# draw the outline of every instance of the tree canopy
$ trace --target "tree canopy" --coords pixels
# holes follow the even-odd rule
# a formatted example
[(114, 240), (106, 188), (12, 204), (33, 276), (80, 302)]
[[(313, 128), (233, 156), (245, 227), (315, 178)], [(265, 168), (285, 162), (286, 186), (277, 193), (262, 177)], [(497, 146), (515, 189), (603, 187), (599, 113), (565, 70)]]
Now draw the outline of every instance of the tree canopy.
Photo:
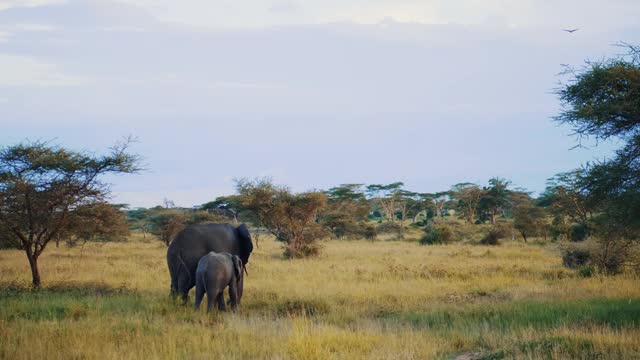
[[(100, 181), (99, 177), (106, 174), (133, 173), (140, 170), (138, 156), (127, 152), (131, 140), (127, 140), (112, 147), (109, 155), (97, 156), (87, 152), (72, 151), (47, 142), (38, 141), (5, 147), (0, 150), (0, 232), (7, 242), (24, 251), (29, 261), (32, 273), (32, 280), (34, 287), (39, 287), (41, 283), (37, 260), (51, 240), (62, 234), (87, 228), (86, 223), (90, 218), (96, 221), (106, 214), (104, 207), (100, 208), (97, 204), (104, 203), (109, 193), (108, 185)], [(90, 209), (91, 217), (85, 216)], [(79, 222), (85, 226), (76, 226)]]
[(247, 180), (239, 180), (236, 185), (237, 191), (240, 197), (243, 208), (253, 212), (261, 224), (279, 240), (286, 243), (285, 256), (294, 258), (315, 255), (318, 251), (318, 245), (314, 242), (325, 235), (321, 226), (317, 221), (320, 213), (327, 203), (327, 196), (321, 192), (312, 191), (294, 194), (286, 187), (273, 184), (270, 179), (258, 179), (253, 181)]
[(606, 228), (616, 228), (637, 233), (640, 229), (640, 220), (637, 215), (640, 211), (640, 50), (637, 46), (622, 44), (628, 50), (627, 54), (598, 62), (590, 62), (583, 70), (571, 72), (573, 80), (557, 91), (563, 105), (563, 110), (555, 120), (562, 124), (569, 125), (579, 137), (592, 137), (598, 140), (616, 139), (622, 141), (623, 145), (610, 159), (586, 164), (576, 179), (578, 188), (584, 195), (586, 204), (598, 212), (600, 224), (605, 220), (610, 224), (616, 223), (620, 226), (606, 226)]

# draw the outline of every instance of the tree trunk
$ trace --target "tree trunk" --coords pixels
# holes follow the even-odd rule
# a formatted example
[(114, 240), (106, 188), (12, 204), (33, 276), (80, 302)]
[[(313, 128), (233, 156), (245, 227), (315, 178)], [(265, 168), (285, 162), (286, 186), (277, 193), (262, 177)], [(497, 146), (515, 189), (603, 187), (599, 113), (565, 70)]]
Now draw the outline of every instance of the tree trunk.
[[(421, 212), (419, 212), (413, 217), (412, 222), (412, 224), (415, 224), (416, 223), (419, 216)], [(425, 217), (426, 219), (426, 216)]]
[(525, 243), (527, 243), (527, 237), (525, 232), (521, 232), (522, 235)]
[(32, 283), (34, 288), (39, 288), (41, 284), (41, 281), (38, 267), (37, 262), (38, 257), (32, 254), (31, 254), (29, 250), (26, 251), (32, 274)]
[(301, 250), (303, 241), (302, 240), (297, 238), (294, 238), (289, 242), (288, 247), (289, 257), (292, 258), (297, 258), (301, 256)]
[(490, 222), (492, 225), (495, 225), (497, 215), (496, 212), (492, 211), (491, 213)]
[(471, 224), (474, 224), (475, 220), (475, 211), (469, 210), (468, 222)]

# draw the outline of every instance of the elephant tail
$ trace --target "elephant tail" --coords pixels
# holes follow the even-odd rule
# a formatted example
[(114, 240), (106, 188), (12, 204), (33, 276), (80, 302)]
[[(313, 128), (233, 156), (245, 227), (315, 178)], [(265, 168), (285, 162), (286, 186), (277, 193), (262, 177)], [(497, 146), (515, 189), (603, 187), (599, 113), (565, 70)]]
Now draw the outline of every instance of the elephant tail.
[(200, 276), (200, 280), (203, 287), (208, 297), (210, 294), (207, 288), (206, 273), (207, 272), (199, 272), (201, 273), (196, 273), (196, 276)]
[(187, 274), (188, 278), (190, 284), (191, 282), (191, 274), (188, 267), (184, 261), (181, 255), (181, 251), (179, 251), (177, 255), (177, 257), (180, 262), (180, 263), (184, 269), (184, 270)]

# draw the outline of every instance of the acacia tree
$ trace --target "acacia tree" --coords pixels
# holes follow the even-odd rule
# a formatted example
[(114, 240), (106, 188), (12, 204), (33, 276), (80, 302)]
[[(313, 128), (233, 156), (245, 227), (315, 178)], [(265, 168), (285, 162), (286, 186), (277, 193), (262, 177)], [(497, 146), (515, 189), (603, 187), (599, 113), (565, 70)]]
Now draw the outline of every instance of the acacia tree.
[[(578, 185), (585, 194), (585, 202), (612, 221), (624, 224), (626, 228), (632, 227), (640, 232), (640, 219), (637, 215), (640, 211), (640, 47), (627, 44), (621, 44), (628, 50), (627, 54), (610, 59), (596, 62), (588, 62), (586, 67), (579, 71), (569, 70), (573, 80), (557, 91), (563, 105), (563, 111), (554, 119), (562, 124), (569, 125), (579, 138), (590, 137), (600, 140), (616, 139), (625, 144), (609, 159), (585, 165), (578, 180)], [(620, 228), (614, 225), (606, 228)]]
[(486, 191), (474, 184), (470, 183), (461, 183), (453, 186), (451, 193), (453, 197), (457, 202), (457, 209), (463, 217), (465, 217), (469, 223), (474, 224), (478, 207), (483, 196), (485, 195)]
[(590, 137), (600, 141), (614, 139), (624, 144), (611, 158), (584, 165), (576, 178), (577, 186), (584, 197), (584, 203), (593, 210), (594, 215), (589, 219), (593, 227), (592, 231), (597, 235), (596, 241), (600, 244), (599, 266), (608, 273), (616, 273), (623, 264), (632, 243), (640, 238), (640, 155), (640, 47), (627, 44), (620, 44), (628, 50), (627, 54), (596, 62), (587, 62), (586, 66), (578, 71), (569, 69), (568, 73), (572, 76), (571, 81), (560, 88), (557, 92), (562, 102), (563, 111), (554, 119), (562, 124), (569, 125), (580, 139)]
[(232, 195), (228, 196), (222, 196), (218, 197), (213, 201), (201, 205), (200, 209), (207, 211), (216, 215), (231, 218), (235, 224), (238, 224), (239, 213), (243, 210), (240, 201), (239, 197), (236, 195)]
[(411, 193), (406, 199), (406, 216), (412, 219), (412, 223), (416, 223), (419, 216), (424, 213), (426, 219), (427, 215), (427, 210), (434, 210), (435, 206), (432, 194), (426, 193)]
[(80, 241), (94, 240), (99, 241), (115, 241), (125, 239), (130, 233), (129, 226), (125, 212), (123, 211), (124, 205), (116, 205), (103, 202), (96, 202), (78, 206), (74, 211), (74, 216), (69, 218), (69, 225), (58, 233), (55, 238), (57, 248), (59, 245), (59, 240), (65, 239), (68, 245), (73, 245)]
[(260, 179), (252, 181), (244, 179), (236, 182), (236, 188), (239, 194), (243, 208), (253, 212), (261, 224), (279, 240), (286, 243), (285, 256), (293, 258), (317, 255), (320, 250), (315, 241), (325, 236), (321, 225), (317, 221), (320, 213), (327, 203), (327, 198), (325, 194), (313, 191), (296, 194), (292, 193), (287, 187), (274, 185), (269, 179)]
[(335, 237), (340, 238), (346, 235), (361, 233), (362, 228), (359, 223), (365, 219), (369, 211), (369, 205), (365, 196), (362, 190), (362, 184), (344, 184), (330, 189), (324, 192), (328, 200), (326, 208), (322, 212), (320, 218), (321, 224), (327, 228)]
[(445, 204), (449, 201), (451, 196), (451, 192), (449, 191), (445, 191), (443, 192), (439, 192), (432, 194), (431, 195), (435, 209), (435, 215), (436, 217), (440, 217), (444, 216), (443, 211), (444, 213)]
[(595, 210), (588, 198), (589, 194), (583, 184), (585, 173), (584, 169), (579, 169), (573, 171), (562, 173), (555, 176), (551, 179), (545, 191), (538, 200), (538, 204), (550, 209), (554, 216), (561, 217), (566, 217), (575, 223), (587, 227), (589, 222), (592, 217)]
[(498, 178), (493, 178), (489, 180), (489, 186), (484, 189), (485, 193), (482, 197), (479, 206), (488, 217), (491, 224), (495, 224), (497, 216), (503, 213), (509, 205), (511, 192), (508, 187), (512, 183), (506, 179)]
[(399, 182), (384, 185), (382, 184), (371, 184), (366, 187), (369, 197), (377, 204), (384, 215), (391, 223), (395, 223), (395, 215), (398, 208), (402, 206), (404, 190), (401, 190), (405, 183)]
[(519, 231), (523, 238), (524, 242), (527, 242), (528, 237), (537, 235), (543, 230), (545, 225), (544, 221), (545, 217), (544, 209), (535, 205), (529, 193), (517, 191), (514, 191), (511, 195), (513, 203), (513, 214), (514, 220), (513, 225), (515, 229)]
[[(127, 152), (131, 139), (127, 140), (111, 148), (110, 155), (96, 156), (90, 153), (73, 151), (45, 142), (26, 143), (5, 147), (0, 150), (0, 233), (6, 242), (25, 252), (31, 268), (33, 286), (37, 288), (42, 284), (37, 261), (50, 242), (63, 233), (71, 231), (83, 214), (81, 210), (90, 205), (104, 202), (109, 192), (109, 187), (98, 179), (102, 174), (133, 173), (139, 170), (139, 157)], [(98, 217), (101, 212), (93, 212)]]

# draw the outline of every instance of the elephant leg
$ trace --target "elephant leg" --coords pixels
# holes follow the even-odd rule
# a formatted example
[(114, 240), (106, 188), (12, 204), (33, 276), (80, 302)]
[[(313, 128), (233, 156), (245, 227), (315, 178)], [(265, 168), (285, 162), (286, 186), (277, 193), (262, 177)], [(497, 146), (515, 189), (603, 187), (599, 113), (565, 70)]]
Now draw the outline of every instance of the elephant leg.
[(229, 285), (229, 291), (230, 301), (231, 307), (234, 312), (237, 310), (237, 305), (239, 304), (238, 293), (238, 287), (235, 279), (233, 279)]
[(208, 293), (207, 296), (207, 312), (209, 312), (213, 309), (214, 303), (214, 302), (216, 298), (215, 296), (210, 296), (213, 295)]
[(238, 282), (238, 288), (237, 292), (238, 296), (238, 304), (240, 304), (241, 299), (243, 295), (243, 288), (244, 276), (242, 273)]
[(221, 311), (226, 311), (226, 305), (224, 299), (224, 291), (220, 291), (216, 298), (218, 305), (218, 309)]
[(181, 272), (178, 277), (178, 290), (179, 294), (181, 294), (183, 305), (187, 303), (188, 299), (188, 294), (190, 289), (193, 285), (190, 282), (189, 276), (190, 275), (185, 272)]
[(199, 278), (197, 273), (196, 284), (196, 291), (195, 304), (194, 306), (197, 311), (199, 308), (205, 293), (205, 290), (204, 283), (200, 277)]

